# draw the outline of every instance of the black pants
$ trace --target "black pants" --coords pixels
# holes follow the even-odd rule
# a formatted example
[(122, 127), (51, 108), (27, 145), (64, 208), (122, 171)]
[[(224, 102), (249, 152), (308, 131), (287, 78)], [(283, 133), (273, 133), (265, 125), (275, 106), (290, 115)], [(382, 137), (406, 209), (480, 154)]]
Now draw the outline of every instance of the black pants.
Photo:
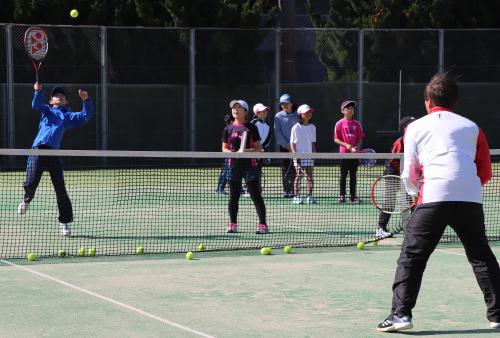
[[(261, 188), (260, 179), (253, 179), (253, 180), (246, 182), (248, 191), (256, 209), (260, 224), (266, 224), (266, 210), (264, 202), (262, 196)], [(230, 221), (233, 223), (237, 223), (237, 217), (239, 205), (239, 200), (241, 195), (242, 187), (242, 180), (232, 180), (229, 182), (230, 186), (230, 192), (228, 208), (230, 217)]]
[[(294, 183), (296, 174), (292, 159), (283, 159), (281, 167), (282, 171), (282, 175), (283, 193), (290, 195), (294, 194)], [(286, 148), (284, 148), (280, 146), (280, 152), (284, 152), (288, 153), (290, 151)]]
[(492, 322), (500, 322), (500, 267), (489, 245), (485, 232), (484, 215), (482, 205), (477, 203), (465, 202), (439, 202), (419, 205), (414, 212), (410, 221), (406, 228), (405, 236), (398, 262), (393, 289), (392, 313), (401, 316), (406, 315), (412, 317), (412, 310), (416, 303), (424, 271), (428, 260), (438, 243), (447, 225), (451, 226), (457, 234), (463, 244), (468, 260), (472, 267), (478, 283), (484, 295), (484, 299), (487, 307), (487, 319)]
[(37, 188), (39, 184), (44, 171), (49, 171), (50, 175), (56, 194), (59, 213), (59, 221), (62, 223), (69, 223), (73, 221), (73, 216), (72, 205), (67, 193), (64, 180), (62, 161), (59, 157), (51, 156), (30, 156), (28, 159), (26, 178), (23, 187), (25, 191), (24, 200), (25, 203), (30, 203), (33, 199)]
[(341, 162), (341, 169), (340, 184), (339, 182), (340, 188), (340, 195), (346, 196), (346, 183), (348, 172), (349, 174), (349, 178), (350, 196), (356, 196), (357, 171), (359, 163), (358, 159), (342, 159)]

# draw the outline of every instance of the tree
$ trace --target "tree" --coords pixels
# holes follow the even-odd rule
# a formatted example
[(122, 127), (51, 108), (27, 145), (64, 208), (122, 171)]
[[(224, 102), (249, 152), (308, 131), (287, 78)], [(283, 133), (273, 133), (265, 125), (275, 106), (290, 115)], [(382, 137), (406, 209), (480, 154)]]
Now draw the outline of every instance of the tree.
[[(306, 0), (306, 11), (314, 27), (340, 29), (335, 31), (317, 31), (316, 52), (318, 57), (328, 70), (327, 80), (332, 81), (340, 79), (350, 80), (357, 76), (353, 65), (357, 62), (358, 40), (340, 28), (356, 28), (365, 29), (365, 51), (364, 55), (365, 67), (364, 78), (380, 81), (396, 81), (399, 70), (404, 69), (406, 80), (416, 80), (425, 79), (436, 70), (438, 35), (436, 31), (386, 31), (369, 29), (459, 28), (494, 28), (500, 26), (496, 16), (500, 9), (500, 2), (483, 0), (479, 2), (442, 0), (377, 0), (373, 1), (363, 0), (329, 0), (330, 9), (326, 20), (322, 20), (321, 15), (314, 10), (314, 1)], [(491, 50), (484, 49), (480, 52), (484, 60), (492, 59)], [(491, 44), (474, 41), (478, 46), (487, 46)], [(478, 35), (478, 39), (486, 38)]]

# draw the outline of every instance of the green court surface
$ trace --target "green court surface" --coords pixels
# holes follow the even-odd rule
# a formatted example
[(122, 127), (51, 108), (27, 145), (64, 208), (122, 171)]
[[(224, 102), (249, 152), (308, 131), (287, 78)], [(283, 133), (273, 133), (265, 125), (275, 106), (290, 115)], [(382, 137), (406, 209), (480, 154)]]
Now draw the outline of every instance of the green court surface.
[[(500, 331), (489, 329), (481, 293), (461, 246), (454, 244), (442, 244), (431, 257), (425, 274), (419, 299), (414, 312), (414, 329), (401, 333), (377, 333), (374, 328), (389, 312), (391, 301), (391, 288), (401, 241), (399, 237), (384, 241), (377, 247), (368, 246), (362, 251), (352, 247), (337, 248), (295, 249), (293, 254), (286, 255), (276, 247), (271, 256), (262, 256), (255, 250), (196, 253), (196, 260), (188, 261), (180, 254), (113, 257), (100, 257), (45, 259), (35, 262), (23, 260), (8, 260), (0, 263), (1, 337), (250, 337), (391, 337), (414, 336), (451, 337), (499, 337)], [(491, 242), (496, 256), (500, 257), (499, 242)]]

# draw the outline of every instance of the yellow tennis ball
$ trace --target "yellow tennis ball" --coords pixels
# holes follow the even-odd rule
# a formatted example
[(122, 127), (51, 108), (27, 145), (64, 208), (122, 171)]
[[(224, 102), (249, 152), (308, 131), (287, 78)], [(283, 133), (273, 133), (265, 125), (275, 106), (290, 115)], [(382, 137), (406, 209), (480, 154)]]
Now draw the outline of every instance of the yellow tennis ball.
[(58, 256), (61, 257), (65, 257), (66, 255), (66, 251), (64, 249), (60, 249), (58, 252)]
[(70, 12), (70, 16), (73, 18), (77, 18), (79, 14), (78, 10), (74, 9), (73, 8)]
[(292, 253), (292, 247), (290, 246), (285, 246), (283, 250), (285, 254), (289, 254)]
[(139, 254), (143, 254), (144, 252), (144, 247), (140, 246), (139, 245), (136, 249), (136, 253)]
[(365, 247), (365, 246), (364, 242), (359, 242), (357, 243), (357, 247), (359, 250), (363, 250)]
[(89, 251), (89, 255), (94, 256), (96, 255), (96, 249), (94, 248), (90, 248)]
[(204, 244), (199, 244), (197, 248), (199, 252), (200, 251), (204, 251), (206, 248)]
[(270, 255), (272, 251), (273, 250), (269, 247), (262, 247), (260, 251), (261, 255)]
[(80, 256), (85, 256), (87, 251), (86, 252), (86, 248), (82, 247), (81, 247), (78, 252)]
[(190, 251), (191, 252), (187, 252), (186, 255), (186, 259), (191, 260), (194, 258), (194, 253)]
[(378, 239), (374, 238), (372, 240), (372, 246), (378, 246)]
[(30, 252), (32, 253), (28, 253), (27, 258), (30, 261), (35, 261), (37, 260), (37, 256), (36, 253)]

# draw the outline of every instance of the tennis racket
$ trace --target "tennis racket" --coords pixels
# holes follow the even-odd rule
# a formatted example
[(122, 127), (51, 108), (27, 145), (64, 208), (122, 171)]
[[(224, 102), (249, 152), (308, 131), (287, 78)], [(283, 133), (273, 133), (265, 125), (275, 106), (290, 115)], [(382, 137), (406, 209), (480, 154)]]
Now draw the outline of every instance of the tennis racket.
[(400, 176), (392, 175), (384, 175), (384, 176), (377, 178), (372, 185), (371, 192), (372, 203), (376, 208), (382, 212), (390, 214), (402, 214), (414, 207), (414, 202), (410, 195), (407, 194), (403, 181)]
[[(362, 167), (366, 169), (370, 169), (374, 167), (376, 164), (376, 159), (360, 159), (359, 162)], [(374, 150), (370, 148), (365, 148), (367, 149), (363, 149), (358, 153), (369, 154), (375, 154), (375, 152)]]
[(238, 151), (239, 152), (244, 152), (245, 148), (246, 148), (247, 138), (247, 131), (243, 131), (243, 132), (240, 139), (240, 147)]
[(48, 36), (45, 30), (36, 26), (34, 26), (27, 29), (24, 36), (24, 43), (25, 49), (28, 55), (31, 59), (35, 70), (36, 76), (36, 82), (38, 82), (39, 75), (39, 71), (42, 63), (46, 56), (48, 51)]

